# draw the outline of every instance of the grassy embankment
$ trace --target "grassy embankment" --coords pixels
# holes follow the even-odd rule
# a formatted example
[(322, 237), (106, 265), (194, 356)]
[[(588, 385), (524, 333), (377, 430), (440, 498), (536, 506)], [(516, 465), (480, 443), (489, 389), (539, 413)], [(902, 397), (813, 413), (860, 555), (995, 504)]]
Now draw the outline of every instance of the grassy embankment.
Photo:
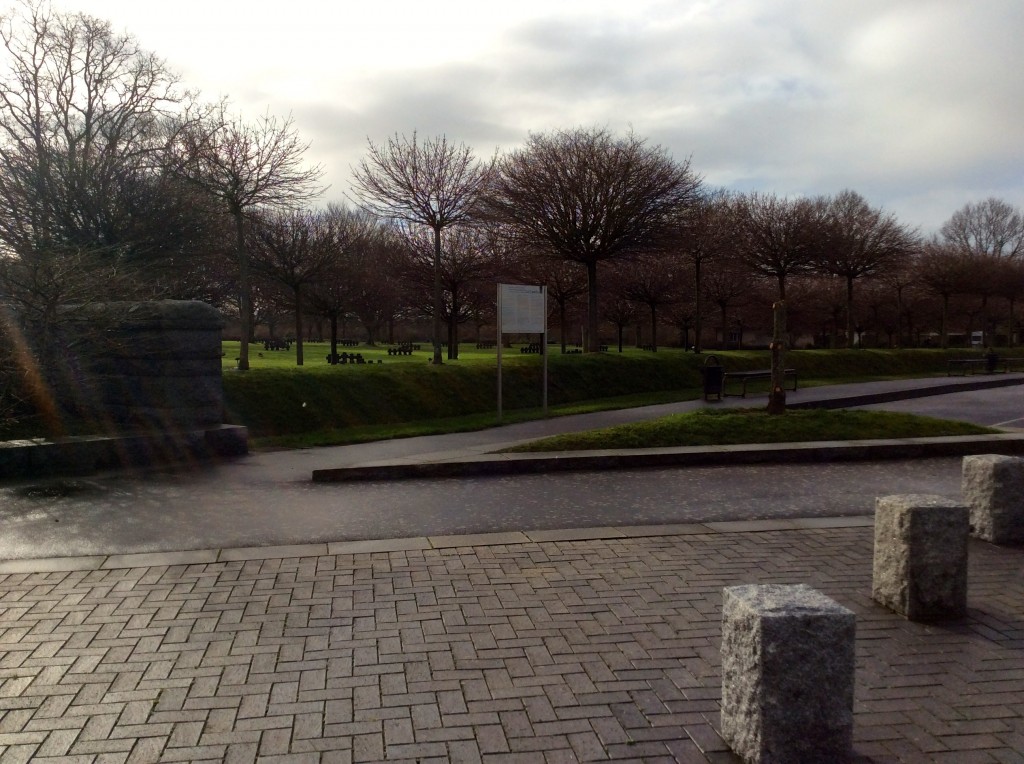
[[(294, 347), (291, 352), (252, 350), (251, 370), (242, 374), (233, 370), (238, 344), (225, 343), (225, 391), (228, 420), (248, 426), (257, 446), (312, 446), (483, 428), (497, 424), (495, 350), (460, 349), (460, 359), (438, 367), (428, 364), (428, 347), (410, 357), (389, 357), (384, 348), (347, 348), (381, 364), (327, 366), (325, 344), (306, 345), (307, 366), (294, 368)], [(710, 354), (696, 355), (668, 349), (653, 353), (634, 350), (588, 355), (552, 355), (549, 360), (549, 414), (556, 415), (698, 398), (701, 394), (701, 368)], [(965, 350), (917, 350), (791, 351), (786, 365), (798, 369), (801, 387), (859, 380), (943, 375), (947, 359), (973, 355)], [(503, 367), (504, 423), (541, 417), (541, 364), (538, 356), (524, 356), (515, 348), (505, 353)], [(727, 370), (767, 369), (768, 357), (764, 351), (734, 351), (713, 353)], [(821, 421), (806, 423), (804, 431), (822, 429)]]
[(787, 412), (785, 416), (771, 416), (763, 409), (706, 410), (664, 417), (657, 420), (549, 437), (506, 450), (510, 452), (541, 452), (607, 449), (658, 448), (692, 446), (881, 439), (987, 434), (998, 431), (964, 422), (949, 421), (894, 412), (849, 410), (799, 410)]

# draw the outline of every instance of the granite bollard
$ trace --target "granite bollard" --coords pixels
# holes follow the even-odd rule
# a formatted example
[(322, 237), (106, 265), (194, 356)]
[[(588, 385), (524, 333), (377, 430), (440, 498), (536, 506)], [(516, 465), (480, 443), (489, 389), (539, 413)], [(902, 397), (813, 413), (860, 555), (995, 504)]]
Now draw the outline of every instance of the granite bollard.
[(941, 496), (929, 495), (896, 495), (876, 498), (872, 593), (876, 601), (911, 620), (922, 621), (961, 618), (966, 612), (969, 512), (965, 505)]
[(975, 537), (997, 544), (1012, 544), (1024, 542), (1024, 458), (988, 454), (964, 457), (962, 464), (962, 491), (965, 503), (969, 506), (971, 531)]
[(748, 762), (838, 762), (848, 759), (852, 747), (856, 620), (853, 612), (806, 585), (770, 585), (729, 586), (723, 593), (721, 734), (736, 754)]

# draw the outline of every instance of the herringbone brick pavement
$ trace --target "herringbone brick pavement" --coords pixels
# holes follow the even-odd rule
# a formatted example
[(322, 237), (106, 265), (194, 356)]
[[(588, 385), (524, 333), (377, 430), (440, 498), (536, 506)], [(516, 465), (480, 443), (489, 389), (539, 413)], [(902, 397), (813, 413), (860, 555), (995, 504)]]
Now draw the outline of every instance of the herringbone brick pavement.
[(120, 762), (193, 761), (242, 762), (477, 761), (502, 762), (642, 761), (737, 762), (719, 737), (721, 589), (738, 583), (808, 583), (855, 611), (858, 617), (855, 747), (858, 761), (1024, 762), (1024, 550), (971, 542), (969, 619), (949, 626), (910, 623), (870, 601), (872, 529), (863, 527), (747, 533), (714, 533), (451, 548), (64, 573), (0, 575), (0, 764), (19, 761)]

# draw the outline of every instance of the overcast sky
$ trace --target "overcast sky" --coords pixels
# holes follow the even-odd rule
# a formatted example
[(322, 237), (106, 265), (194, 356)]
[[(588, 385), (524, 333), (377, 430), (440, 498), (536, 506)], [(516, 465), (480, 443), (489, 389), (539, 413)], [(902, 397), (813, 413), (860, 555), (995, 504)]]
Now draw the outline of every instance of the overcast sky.
[(242, 115), (292, 115), (303, 138), (311, 142), (308, 159), (325, 167), (326, 200), (344, 200), (351, 166), (362, 157), (368, 138), (380, 142), (393, 133), (440, 135), (471, 146), (482, 156), (521, 144), (527, 134), (583, 125), (633, 131), (684, 159), (713, 186), (796, 195), (832, 194), (849, 187), (928, 234), (965, 203), (995, 196), (1024, 208), (1024, 2), (1017, 0), (633, 0), (321, 0), (54, 0), (55, 7), (95, 15), (132, 34), (211, 101), (225, 95)]

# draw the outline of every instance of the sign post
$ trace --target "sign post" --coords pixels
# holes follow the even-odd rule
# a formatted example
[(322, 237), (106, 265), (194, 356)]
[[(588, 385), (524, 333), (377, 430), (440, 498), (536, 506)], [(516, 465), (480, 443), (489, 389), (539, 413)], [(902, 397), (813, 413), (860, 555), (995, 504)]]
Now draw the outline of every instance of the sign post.
[(547, 291), (545, 286), (499, 284), (497, 299), (497, 362), (498, 366), (497, 393), (497, 404), (498, 422), (502, 420), (502, 355), (504, 334), (525, 333), (540, 333), (542, 340), (540, 344), (543, 364), (542, 390), (543, 410), (545, 417), (548, 409), (547, 392), (547, 333), (546, 329), (547, 307)]

